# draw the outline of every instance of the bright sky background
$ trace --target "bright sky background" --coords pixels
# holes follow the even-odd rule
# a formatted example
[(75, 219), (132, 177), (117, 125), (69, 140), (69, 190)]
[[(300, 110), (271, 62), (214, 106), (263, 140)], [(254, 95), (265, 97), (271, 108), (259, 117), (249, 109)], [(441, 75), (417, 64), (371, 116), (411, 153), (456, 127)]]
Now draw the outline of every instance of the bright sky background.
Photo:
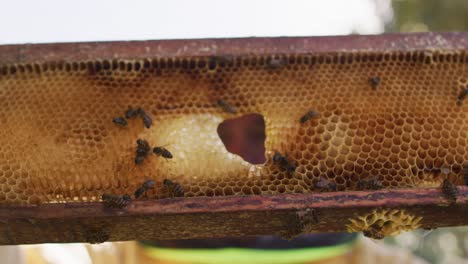
[(216, 0), (137, 0), (133, 1), (111, 0), (80, 0), (76, 1), (56, 0), (0, 0), (0, 44), (51, 42), (160, 39), (228, 37), (342, 35), (354, 32), (362, 34), (377, 34), (383, 32), (384, 22), (391, 14), (390, 0), (283, 0), (232, 0), (228, 1)]

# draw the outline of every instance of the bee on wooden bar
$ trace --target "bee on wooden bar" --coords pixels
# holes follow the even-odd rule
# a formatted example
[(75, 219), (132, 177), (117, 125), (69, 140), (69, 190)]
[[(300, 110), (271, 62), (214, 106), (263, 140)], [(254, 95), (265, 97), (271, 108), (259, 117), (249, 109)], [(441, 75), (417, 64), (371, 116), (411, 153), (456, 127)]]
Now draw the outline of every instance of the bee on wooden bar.
[(369, 79), (369, 83), (374, 91), (375, 89), (376, 91), (376, 89), (379, 84), (381, 80), (380, 77), (370, 77)]
[(142, 118), (144, 124), (146, 128), (150, 128), (152, 124), (152, 120), (151, 118), (144, 110), (140, 109), (140, 115)]
[(223, 100), (222, 101), (221, 99), (217, 101), (218, 106), (219, 106), (226, 112), (234, 114), (238, 112), (237, 111), (235, 107), (229, 104)]
[(109, 240), (109, 235), (107, 232), (100, 230), (90, 230), (85, 233), (85, 238), (87, 243), (94, 244), (98, 244), (103, 243)]
[(117, 117), (115, 118), (111, 121), (114, 121), (112, 122), (122, 127), (126, 127), (127, 126), (127, 122), (125, 118), (121, 117)]
[(282, 156), (279, 152), (275, 152), (275, 153), (272, 159), (275, 164), (289, 172), (293, 172), (296, 170), (296, 166), (289, 161), (286, 157)]
[(167, 159), (172, 159), (173, 157), (172, 153), (164, 147), (160, 146), (161, 147), (154, 147), (153, 149), (153, 153), (159, 156), (161, 156)]
[(368, 229), (363, 231), (363, 235), (370, 238), (380, 240), (386, 237), (382, 234), (382, 233), (380, 228), (371, 226)]
[(171, 197), (183, 197), (185, 192), (183, 186), (176, 182), (174, 182), (168, 179), (164, 179), (163, 184), (167, 189)]
[(365, 190), (378, 190), (383, 188), (383, 187), (382, 183), (378, 180), (378, 177), (371, 177), (373, 178), (359, 180), (357, 184), (357, 189), (362, 191)]
[(462, 104), (464, 100), (468, 95), (468, 88), (464, 88), (460, 93), (457, 98), (457, 105), (462, 105)]
[(141, 195), (142, 195), (148, 190), (154, 187), (155, 183), (155, 181), (151, 180), (147, 180), (135, 191), (134, 195), (137, 200)]
[(303, 230), (305, 226), (317, 224), (319, 223), (319, 219), (317, 213), (315, 209), (312, 209), (308, 208), (308, 209), (301, 211), (298, 212), (297, 215), (300, 222), (300, 225)]
[(300, 123), (303, 124), (309, 120), (315, 118), (319, 115), (319, 112), (311, 110), (312, 111), (309, 111), (300, 118)]
[(134, 108), (129, 108), (125, 113), (125, 117), (128, 119), (134, 118), (139, 115), (140, 115), (141, 110), (140, 108), (132, 109)]
[(147, 156), (151, 150), (151, 148), (149, 144), (146, 140), (139, 139), (136, 141), (137, 145), (136, 155), (135, 162), (137, 165), (142, 163)]
[(446, 179), (445, 178), (442, 184), (442, 190), (447, 199), (448, 199), (452, 202), (455, 203), (458, 197), (459, 193), (459, 191), (456, 185), (451, 182), (450, 180)]
[(315, 183), (315, 188), (317, 188), (321, 191), (336, 191), (337, 189), (337, 188), (336, 184), (322, 177), (321, 177), (319, 181)]
[(120, 208), (120, 209), (125, 207), (130, 203), (131, 199), (130, 195), (127, 194), (123, 195), (119, 195), (103, 194), (102, 197), (101, 197), (107, 207), (112, 208)]

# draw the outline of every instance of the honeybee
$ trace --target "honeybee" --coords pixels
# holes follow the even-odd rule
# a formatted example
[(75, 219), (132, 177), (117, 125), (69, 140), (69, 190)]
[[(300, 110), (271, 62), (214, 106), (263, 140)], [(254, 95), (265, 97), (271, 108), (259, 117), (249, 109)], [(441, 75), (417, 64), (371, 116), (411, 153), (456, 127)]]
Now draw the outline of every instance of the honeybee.
[(266, 68), (269, 69), (275, 70), (276, 69), (280, 69), (286, 66), (287, 64), (287, 60), (278, 58), (272, 58), (267, 61)]
[(152, 120), (151, 118), (144, 110), (140, 109), (140, 116), (142, 117), (143, 121), (144, 124), (146, 128), (150, 128), (152, 124)]
[(153, 153), (159, 156), (161, 156), (167, 159), (172, 159), (173, 157), (172, 153), (164, 147), (160, 146), (161, 147), (154, 147), (153, 149)]
[(130, 203), (131, 199), (130, 195), (126, 194), (122, 195), (115, 195), (107, 194), (103, 194), (102, 197), (101, 197), (107, 207), (112, 208), (123, 208), (127, 206)]
[(315, 183), (315, 187), (319, 189), (321, 191), (336, 191), (337, 189), (337, 188), (336, 184), (322, 177), (321, 177), (319, 181)]
[(135, 162), (137, 165), (142, 163), (151, 150), (151, 148), (149, 144), (146, 140), (139, 139), (136, 141), (137, 145), (136, 155)]
[(223, 55), (219, 56), (211, 56), (208, 61), (209, 66), (210, 70), (215, 69), (216, 65), (225, 65), (225, 66), (233, 63), (234, 62), (234, 58), (232, 56), (226, 55)]
[(143, 148), (146, 150), (146, 148), (149, 152), (150, 147), (148, 142), (145, 140), (141, 139), (137, 139), (136, 144), (137, 142), (138, 147)]
[(164, 179), (163, 182), (163, 184), (167, 189), (171, 197), (183, 197), (185, 192), (183, 186), (176, 182), (174, 182), (168, 179)]
[(319, 222), (319, 221), (316, 210), (308, 208), (307, 210), (301, 211), (297, 213), (298, 219), (299, 219), (301, 228), (304, 229), (304, 227), (309, 226), (307, 225), (318, 224)]
[(309, 111), (300, 118), (300, 123), (302, 124), (306, 122), (311, 119), (316, 118), (319, 114), (319, 112), (311, 110), (312, 111)]
[(381, 228), (373, 224), (368, 229), (363, 231), (363, 235), (370, 238), (374, 239), (378, 239), (379, 240), (384, 238), (385, 237), (383, 233), (382, 235)]
[(447, 199), (448, 199), (452, 202), (455, 203), (459, 194), (459, 191), (456, 185), (451, 182), (450, 180), (446, 179), (445, 178), (442, 184), (442, 190)]
[(222, 101), (221, 99), (217, 101), (218, 106), (219, 106), (226, 112), (230, 113), (235, 114), (237, 111), (235, 107), (227, 103), (223, 100)]
[(114, 121), (112, 122), (122, 127), (126, 127), (127, 126), (127, 122), (125, 118), (121, 117), (117, 117), (115, 118), (111, 121)]
[(289, 162), (287, 158), (283, 156), (278, 152), (275, 152), (272, 159), (275, 164), (289, 172), (293, 172), (296, 170), (296, 166), (290, 162)]
[(460, 93), (457, 98), (457, 104), (460, 105), (462, 104), (464, 100), (468, 95), (468, 88), (464, 88)]
[(90, 230), (85, 233), (86, 238), (85, 238), (87, 243), (94, 244), (98, 244), (103, 243), (109, 240), (109, 234), (106, 232), (102, 230)]
[(365, 190), (378, 190), (383, 188), (383, 187), (382, 183), (378, 180), (378, 177), (371, 177), (373, 178), (359, 180), (357, 184), (357, 189), (362, 191)]
[(134, 108), (129, 108), (125, 113), (125, 117), (128, 119), (134, 118), (140, 114), (141, 110), (140, 108), (132, 109)]
[(370, 77), (369, 80), (369, 82), (373, 90), (375, 90), (379, 84), (381, 80), (380, 77)]
[(285, 229), (279, 232), (279, 236), (283, 239), (289, 241), (290, 241), (296, 238), (302, 234), (303, 233), (302, 229), (303, 230), (300, 226), (300, 224), (296, 225), (298, 226), (290, 227), (288, 227)]
[(135, 191), (134, 195), (137, 200), (141, 195), (142, 195), (148, 190), (154, 187), (155, 183), (155, 181), (151, 180), (147, 180)]

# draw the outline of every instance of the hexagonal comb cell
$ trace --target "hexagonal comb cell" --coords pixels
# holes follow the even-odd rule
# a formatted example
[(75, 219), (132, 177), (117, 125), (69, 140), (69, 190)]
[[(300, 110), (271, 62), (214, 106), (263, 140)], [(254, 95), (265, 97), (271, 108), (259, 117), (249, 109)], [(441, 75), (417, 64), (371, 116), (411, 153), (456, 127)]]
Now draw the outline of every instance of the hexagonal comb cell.
[(363, 232), (365, 236), (376, 239), (381, 239), (387, 236), (397, 235), (402, 232), (413, 230), (419, 228), (422, 217), (417, 217), (411, 214), (406, 213), (405, 210), (389, 209), (384, 209), (380, 210), (375, 210), (371, 213), (360, 216), (353, 219), (349, 219), (350, 223), (346, 226), (348, 232)]
[[(163, 179), (169, 179), (183, 185), (185, 197), (202, 196), (248, 195), (316, 192), (315, 183), (324, 179), (336, 185), (336, 191), (355, 190), (359, 181), (377, 177), (384, 188), (439, 186), (445, 177), (457, 184), (462, 184), (462, 167), (468, 158), (468, 103), (456, 103), (462, 88), (459, 79), (466, 79), (467, 54), (457, 52), (431, 53), (429, 62), (425, 52), (391, 52), (385, 53), (360, 52), (338, 53), (252, 55), (246, 56), (150, 58), (142, 60), (76, 61), (53, 63), (11, 64), (0, 66), (0, 94), (2, 98), (0, 142), (0, 203), (7, 204), (98, 200), (103, 193), (125, 194), (134, 192), (145, 180), (152, 179), (158, 184), (145, 195), (149, 198), (167, 198), (162, 183)], [(238, 117), (256, 112), (264, 117), (266, 137), (265, 143), (266, 163), (258, 165), (251, 164), (226, 149), (217, 133), (217, 128), (224, 120)], [(152, 146), (165, 146), (174, 156), (169, 160), (151, 153), (141, 164), (134, 164), (136, 139), (145, 139)], [(145, 109), (153, 124), (147, 129), (139, 119), (128, 119), (125, 126), (113, 124), (114, 118), (123, 117), (129, 107)], [(273, 154), (280, 153), (293, 165), (287, 170), (273, 162)], [(236, 111), (227, 111), (218, 104), (221, 99)], [(371, 85), (368, 78), (379, 78), (378, 85)], [(281, 62), (270, 64), (279, 57)], [(308, 113), (311, 118), (302, 119)]]

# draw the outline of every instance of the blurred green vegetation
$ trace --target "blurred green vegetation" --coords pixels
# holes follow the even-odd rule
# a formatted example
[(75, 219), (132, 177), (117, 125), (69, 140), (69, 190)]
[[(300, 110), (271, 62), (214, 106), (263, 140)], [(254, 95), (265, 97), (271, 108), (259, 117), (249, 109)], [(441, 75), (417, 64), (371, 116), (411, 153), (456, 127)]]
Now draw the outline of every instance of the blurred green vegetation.
[(386, 32), (414, 32), (437, 31), (466, 31), (468, 28), (468, 0), (393, 0), (392, 4), (394, 12), (394, 21), (386, 26)]

